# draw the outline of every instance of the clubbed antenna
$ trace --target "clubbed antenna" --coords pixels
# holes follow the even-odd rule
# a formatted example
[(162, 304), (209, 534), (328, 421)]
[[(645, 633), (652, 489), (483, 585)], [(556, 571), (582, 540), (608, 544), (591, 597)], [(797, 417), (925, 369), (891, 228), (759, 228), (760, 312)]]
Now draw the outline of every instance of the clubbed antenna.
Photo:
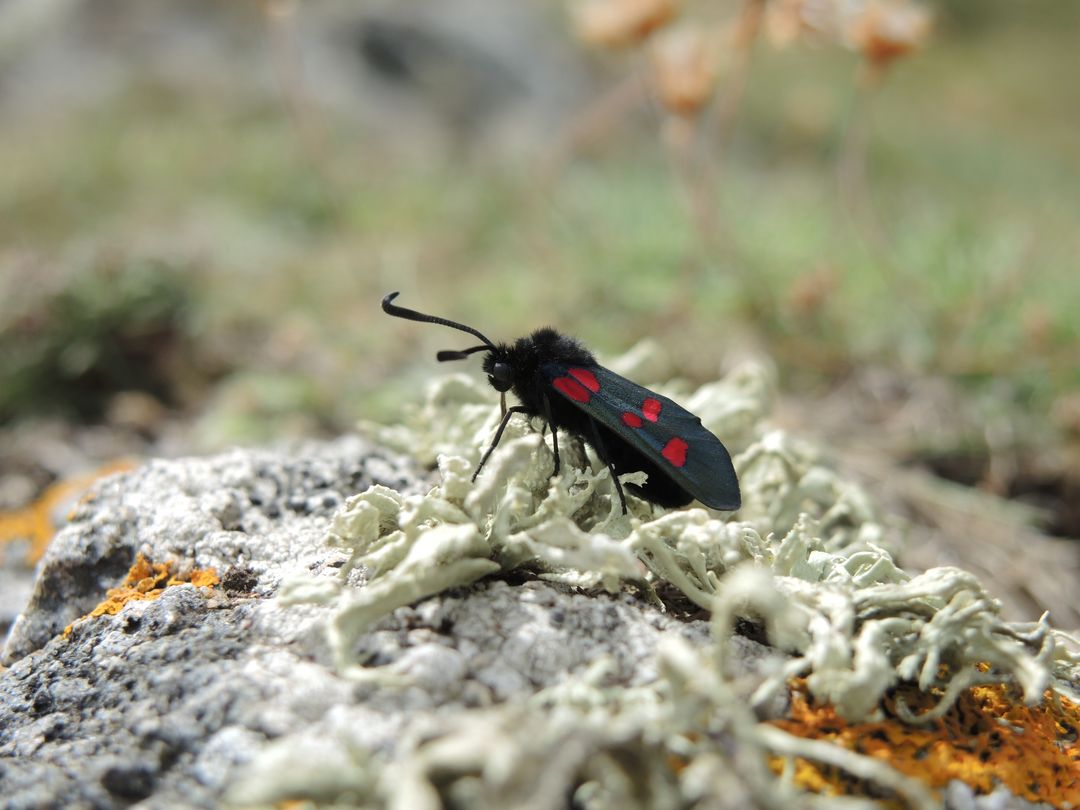
[(463, 331), (473, 335), (483, 341), (484, 345), (472, 347), (461, 351), (447, 350), (438, 352), (437, 358), (440, 362), (465, 359), (471, 354), (480, 351), (495, 351), (496, 347), (490, 340), (476, 329), (454, 321), (436, 316), (428, 315), (409, 309), (394, 305), (393, 301), (400, 293), (396, 291), (385, 296), (382, 302), (382, 310), (392, 316), (422, 322), (439, 324)]

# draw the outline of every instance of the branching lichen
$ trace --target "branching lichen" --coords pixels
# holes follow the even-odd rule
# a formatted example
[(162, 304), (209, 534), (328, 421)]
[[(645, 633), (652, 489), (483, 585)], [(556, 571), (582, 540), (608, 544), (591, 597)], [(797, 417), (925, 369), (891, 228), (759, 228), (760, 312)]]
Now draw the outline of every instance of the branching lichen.
[[(767, 763), (771, 754), (790, 778), (795, 762), (817, 761), (922, 808), (937, 804), (927, 788), (883, 762), (821, 739), (806, 739), (760, 721), (798, 676), (807, 695), (846, 722), (876, 722), (897, 687), (915, 688), (938, 702), (913, 708), (894, 700), (893, 716), (914, 726), (945, 715), (975, 682), (1013, 685), (1028, 705), (1035, 705), (1049, 690), (1068, 696), (1080, 676), (1080, 661), (1046, 620), (1022, 626), (1000, 619), (1000, 606), (973, 576), (955, 568), (937, 568), (913, 577), (897, 566), (887, 549), (891, 539), (867, 494), (823, 464), (814, 449), (765, 423), (772, 388), (768, 373), (751, 365), (680, 398), (733, 448), (743, 490), (743, 509), (729, 517), (699, 507), (665, 513), (633, 498), (624, 516), (607, 469), (579, 444), (564, 440), (562, 473), (553, 480), (550, 442), (519, 416), (511, 420), (500, 446), (475, 484), (470, 476), (499, 419), (494, 393), (464, 375), (436, 380), (423, 404), (402, 427), (378, 430), (379, 439), (438, 465), (440, 481), (425, 496), (409, 496), (378, 486), (349, 499), (334, 521), (328, 541), (348, 552), (338, 588), (320, 597), (339, 601), (328, 635), (341, 672), (378, 677), (357, 651), (359, 639), (394, 609), (499, 571), (527, 570), (538, 576), (613, 592), (631, 581), (648, 594), (672, 587), (713, 617), (713, 645), (699, 650), (673, 639), (658, 652), (659, 678), (647, 687), (605, 691), (595, 672), (568, 678), (565, 685), (538, 693), (531, 702), (459, 715), (401, 745), (378, 788), (387, 806), (436, 807), (445, 797), (468, 807), (509, 806), (523, 796), (570, 789), (583, 807), (617, 807), (625, 796), (649, 796), (653, 806), (671, 806), (726, 790), (742, 790), (761, 807), (812, 803), (789, 778), (777, 781)], [(733, 681), (727, 657), (737, 618), (761, 623), (778, 653), (752, 680)], [(737, 743), (724, 754), (715, 741), (726, 735)]]

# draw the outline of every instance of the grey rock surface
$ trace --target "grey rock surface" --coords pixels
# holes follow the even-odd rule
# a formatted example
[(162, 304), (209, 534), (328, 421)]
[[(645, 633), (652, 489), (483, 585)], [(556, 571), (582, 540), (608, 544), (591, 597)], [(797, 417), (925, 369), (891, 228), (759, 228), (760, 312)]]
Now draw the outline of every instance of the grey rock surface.
[[(0, 791), (4, 807), (215, 807), (238, 770), (273, 741), (294, 735), (317, 746), (342, 725), (362, 730), (361, 740), (372, 751), (392, 751), (404, 734), (426, 716), (457, 708), (490, 706), (559, 683), (605, 654), (613, 661), (612, 684), (634, 685), (655, 678), (653, 653), (661, 636), (677, 633), (696, 645), (708, 637), (706, 621), (679, 621), (629, 596), (588, 595), (548, 583), (490, 580), (398, 610), (359, 642), (366, 665), (391, 677), (364, 684), (340, 677), (331, 667), (322, 629), (330, 608), (308, 605), (285, 606), (272, 598), (283, 578), (299, 571), (334, 578), (344, 554), (322, 542), (330, 517), (345, 497), (377, 481), (400, 489), (418, 477), (408, 464), (353, 438), (306, 448), (294, 455), (239, 451), (213, 458), (155, 462), (102, 483), (55, 540), (42, 565), (30, 602), (12, 629), (3, 653), (10, 667), (0, 674)], [(223, 585), (210, 592), (188, 585), (171, 586), (157, 600), (129, 602), (117, 615), (78, 621), (65, 639), (64, 627), (93, 608), (121, 579), (140, 550), (156, 562), (171, 559), (223, 573)], [(739, 639), (748, 658), (757, 644)], [(392, 676), (405, 676), (408, 686), (393, 686)]]
[(119, 583), (140, 549), (155, 561), (173, 559), (252, 578), (251, 590), (264, 597), (272, 594), (284, 570), (301, 563), (316, 567), (325, 564), (330, 552), (321, 543), (328, 519), (347, 496), (376, 482), (402, 488), (417, 475), (403, 460), (375, 453), (370, 446), (354, 437), (289, 456), (265, 452), (239, 451), (212, 458), (151, 462), (131, 474), (107, 479), (76, 509), (69, 524), (57, 534), (45, 557), (26, 610), (17, 619), (6, 642), (0, 662), (9, 664), (46, 644), (69, 623), (91, 610), (110, 588)]
[(5, 636), (19, 613), (26, 604), (30, 596), (33, 584), (32, 569), (23, 562), (22, 550), (16, 546), (4, 549), (4, 554), (0, 561), (0, 634)]

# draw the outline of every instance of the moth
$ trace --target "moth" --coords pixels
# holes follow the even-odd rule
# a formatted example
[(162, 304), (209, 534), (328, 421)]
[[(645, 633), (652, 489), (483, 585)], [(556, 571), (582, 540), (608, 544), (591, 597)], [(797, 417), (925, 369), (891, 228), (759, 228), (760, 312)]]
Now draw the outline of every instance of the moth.
[[(592, 353), (579, 341), (550, 328), (541, 328), (511, 343), (495, 343), (471, 326), (394, 305), (398, 292), (389, 293), (382, 301), (382, 309), (391, 316), (446, 326), (475, 336), (482, 344), (459, 350), (438, 351), (437, 358), (441, 362), (467, 359), (472, 354), (485, 353), (481, 364), (491, 386), (502, 395), (503, 415), (491, 445), (483, 455), (472, 479), (477, 477), (499, 442), (513, 414), (543, 419), (553, 432), (554, 476), (560, 471), (559, 430), (578, 437), (590, 445), (610, 470), (624, 513), (627, 501), (618, 475), (640, 471), (648, 475), (645, 484), (627, 484), (627, 489), (647, 501), (665, 507), (682, 507), (695, 500), (717, 510), (735, 510), (741, 506), (740, 487), (730, 455), (721, 441), (702, 425), (699, 418), (669, 399), (623, 377), (597, 363)], [(512, 391), (520, 403), (506, 408), (505, 392)]]

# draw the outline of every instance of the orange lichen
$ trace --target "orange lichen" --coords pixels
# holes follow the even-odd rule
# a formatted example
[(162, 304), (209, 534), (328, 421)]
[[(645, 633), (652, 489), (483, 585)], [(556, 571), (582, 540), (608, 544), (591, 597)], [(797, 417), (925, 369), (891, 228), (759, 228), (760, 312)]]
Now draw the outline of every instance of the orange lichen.
[(34, 502), (22, 509), (0, 513), (0, 544), (15, 540), (30, 540), (30, 545), (26, 553), (26, 564), (32, 566), (41, 558), (63, 520), (57, 515), (66, 503), (72, 502), (95, 482), (106, 476), (132, 469), (136, 463), (130, 460), (120, 460), (106, 465), (87, 474), (55, 482), (47, 488)]
[[(922, 693), (912, 685), (895, 689), (881, 705), (886, 719), (876, 722), (848, 723), (840, 718), (831, 705), (815, 704), (802, 680), (793, 683), (790, 718), (773, 721), (776, 726), (804, 738), (827, 740), (848, 749), (889, 763), (898, 770), (937, 789), (958, 778), (979, 793), (991, 793), (999, 784), (1030, 802), (1044, 802), (1059, 808), (1080, 806), (1080, 745), (1076, 736), (1080, 723), (1080, 706), (1049, 693), (1039, 706), (1025, 706), (1011, 687), (999, 684), (969, 688), (941, 719), (919, 727), (900, 721), (895, 707), (901, 699), (915, 715), (931, 708), (941, 695)], [(794, 781), (805, 789), (828, 795), (881, 795), (872, 787), (837, 769), (798, 758), (794, 764)], [(785, 766), (782, 758), (772, 758), (769, 765), (778, 773)]]
[(115, 615), (130, 601), (157, 599), (170, 585), (191, 584), (197, 587), (208, 588), (218, 585), (221, 581), (213, 568), (187, 570), (173, 573), (174, 564), (170, 563), (151, 563), (144, 555), (140, 553), (123, 581), (119, 586), (108, 591), (105, 599), (87, 614), (66, 627), (63, 634), (65, 638), (69, 636), (75, 623), (82, 620), (104, 615)]

